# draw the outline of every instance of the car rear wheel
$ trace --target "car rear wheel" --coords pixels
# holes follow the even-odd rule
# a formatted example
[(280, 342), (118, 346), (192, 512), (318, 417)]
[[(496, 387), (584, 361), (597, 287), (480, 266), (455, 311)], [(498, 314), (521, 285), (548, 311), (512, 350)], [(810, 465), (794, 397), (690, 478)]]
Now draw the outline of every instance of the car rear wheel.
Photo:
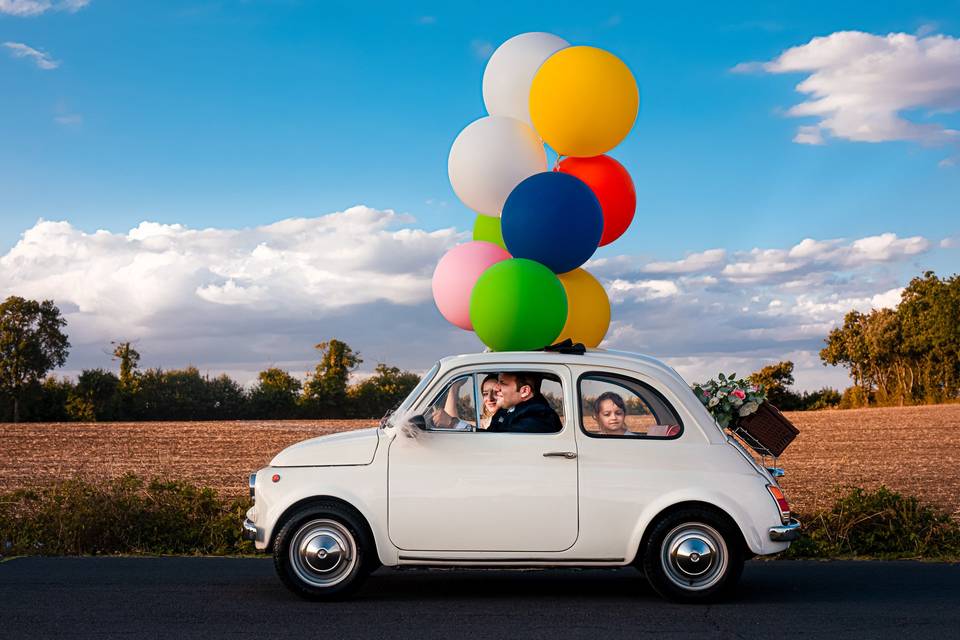
[(743, 570), (744, 554), (742, 540), (736, 525), (712, 510), (700, 508), (688, 508), (668, 514), (654, 525), (644, 551), (643, 569), (652, 587), (664, 598), (682, 602), (703, 602), (717, 600), (730, 593), (737, 583)]
[(334, 503), (319, 503), (301, 509), (292, 515), (282, 527), (275, 540), (273, 552), (275, 567), (283, 583), (295, 593), (307, 599), (320, 600), (343, 597), (356, 589), (368, 574), (375, 554), (374, 547), (366, 528), (358, 516), (349, 509)]

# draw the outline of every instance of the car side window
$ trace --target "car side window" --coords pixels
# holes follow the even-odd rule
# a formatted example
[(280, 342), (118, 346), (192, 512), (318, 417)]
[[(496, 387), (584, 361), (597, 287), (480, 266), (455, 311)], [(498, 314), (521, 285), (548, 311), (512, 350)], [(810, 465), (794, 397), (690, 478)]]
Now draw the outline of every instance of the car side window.
[[(454, 378), (434, 397), (423, 416), (427, 429), (434, 430), (484, 431), (507, 433), (511, 432), (554, 433), (561, 431), (565, 423), (563, 386), (558, 376), (544, 372), (525, 372), (533, 374), (529, 381), (539, 388), (538, 398), (534, 406), (519, 411), (511, 416), (504, 415), (494, 426), (494, 417), (504, 404), (499, 381), (510, 379), (516, 388), (517, 384), (516, 376), (506, 372), (507, 378), (502, 378), (497, 371), (479, 371)], [(517, 392), (511, 396), (516, 401)], [(477, 390), (481, 393), (478, 399)], [(544, 402), (549, 408), (543, 407)]]
[(666, 439), (678, 437), (682, 432), (682, 423), (676, 412), (663, 396), (650, 385), (625, 376), (600, 373), (582, 375), (579, 381), (579, 401), (581, 412), (581, 428), (590, 437), (614, 437), (633, 438), (640, 437)]
[(428, 429), (446, 429), (471, 430), (476, 427), (476, 404), (473, 374), (458, 377), (449, 382), (440, 393), (434, 398), (424, 416), (425, 421)]

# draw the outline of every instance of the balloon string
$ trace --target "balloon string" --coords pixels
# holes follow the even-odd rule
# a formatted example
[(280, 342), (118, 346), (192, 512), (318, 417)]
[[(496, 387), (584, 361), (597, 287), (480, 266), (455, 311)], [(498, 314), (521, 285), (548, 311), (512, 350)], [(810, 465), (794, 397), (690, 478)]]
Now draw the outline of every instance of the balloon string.
[(558, 154), (554, 164), (553, 171), (558, 171), (560, 163), (564, 156)]

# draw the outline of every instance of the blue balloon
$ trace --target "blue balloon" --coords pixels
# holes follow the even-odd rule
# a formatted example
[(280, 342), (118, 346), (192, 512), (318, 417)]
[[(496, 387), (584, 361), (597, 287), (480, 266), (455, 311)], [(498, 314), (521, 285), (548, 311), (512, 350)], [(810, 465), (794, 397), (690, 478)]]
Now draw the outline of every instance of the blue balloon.
[(542, 172), (529, 177), (516, 186), (508, 197), (502, 210), (501, 222), (502, 234), (508, 252), (515, 258), (525, 258), (539, 262), (559, 274), (578, 268), (590, 258), (598, 247), (603, 231), (603, 215), (601, 205), (589, 186), (577, 177), (561, 172)]

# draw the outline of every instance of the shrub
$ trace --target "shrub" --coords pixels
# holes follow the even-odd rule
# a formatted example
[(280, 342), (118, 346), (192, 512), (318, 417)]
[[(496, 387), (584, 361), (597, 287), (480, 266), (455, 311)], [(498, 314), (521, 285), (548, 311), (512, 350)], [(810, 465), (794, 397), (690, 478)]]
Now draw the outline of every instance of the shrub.
[(804, 525), (804, 535), (786, 552), (785, 557), (814, 557), (865, 556), (889, 559), (898, 558), (951, 558), (960, 556), (960, 523), (935, 507), (921, 503), (916, 497), (904, 496), (883, 486), (873, 491), (853, 487), (838, 498), (830, 509), (815, 513), (807, 517), (799, 516)]
[(209, 488), (201, 488), (184, 481), (152, 480), (148, 482), (132, 474), (98, 484), (76, 479), (39, 489), (17, 491), (0, 497), (0, 537), (4, 554), (79, 555), (123, 553), (174, 554), (233, 554), (253, 552), (253, 544), (240, 538), (240, 524), (250, 501), (246, 499), (222, 500)]

